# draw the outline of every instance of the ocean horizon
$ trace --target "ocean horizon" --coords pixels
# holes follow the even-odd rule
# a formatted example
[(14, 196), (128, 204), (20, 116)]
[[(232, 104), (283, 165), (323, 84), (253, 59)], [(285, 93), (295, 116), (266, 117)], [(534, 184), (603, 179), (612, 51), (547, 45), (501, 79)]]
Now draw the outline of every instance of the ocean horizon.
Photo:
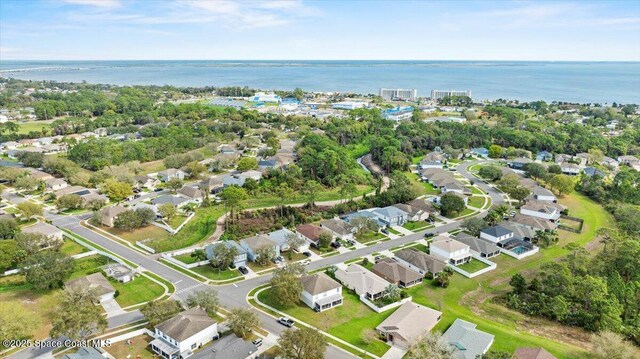
[(380, 87), (397, 88), (416, 88), (420, 97), (429, 97), (431, 90), (471, 90), (474, 100), (513, 99), (523, 101), (543, 100), (588, 103), (640, 103), (640, 62), (626, 61), (494, 61), (485, 60), (471, 61), (432, 60), (428, 61), (406, 60), (139, 60), (78, 61), (12, 60), (0, 62), (0, 77), (9, 77), (27, 80), (51, 80), (63, 82), (83, 82), (119, 85), (169, 85), (181, 87), (224, 86), (245, 86), (267, 90), (290, 90), (299, 87), (307, 91), (370, 93), (377, 94)]

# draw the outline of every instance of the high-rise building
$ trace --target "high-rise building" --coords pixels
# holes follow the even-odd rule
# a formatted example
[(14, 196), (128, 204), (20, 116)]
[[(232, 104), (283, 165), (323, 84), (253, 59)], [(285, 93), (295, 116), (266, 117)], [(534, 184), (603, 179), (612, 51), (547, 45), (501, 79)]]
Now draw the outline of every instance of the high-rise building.
[(447, 90), (449, 91), (441, 90), (432, 90), (431, 93), (431, 98), (436, 100), (441, 99), (448, 96), (448, 97), (457, 96), (464, 96), (471, 97), (471, 91), (465, 91)]
[(395, 89), (381, 88), (379, 93), (381, 97), (385, 100), (415, 100), (417, 97), (417, 89)]

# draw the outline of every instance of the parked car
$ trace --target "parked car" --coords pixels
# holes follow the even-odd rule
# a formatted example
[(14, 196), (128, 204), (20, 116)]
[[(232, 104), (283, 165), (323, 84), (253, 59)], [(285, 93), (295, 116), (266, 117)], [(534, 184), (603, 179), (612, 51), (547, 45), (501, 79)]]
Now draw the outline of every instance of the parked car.
[(381, 256), (376, 256), (374, 259), (374, 261), (377, 263), (380, 259), (384, 258)]
[(294, 321), (287, 317), (280, 317), (278, 320), (279, 323), (290, 328), (294, 325)]
[(279, 264), (283, 262), (284, 262), (284, 261), (283, 257), (279, 256), (275, 258), (274, 257), (273, 261), (275, 264)]
[(306, 251), (302, 253), (304, 254), (303, 255), (307, 257), (311, 257), (312, 255), (310, 251)]
[(350, 240), (352, 239), (348, 240), (347, 239), (347, 243), (350, 245), (354, 245), (356, 244), (355, 240)]
[(154, 192), (159, 192), (163, 190), (163, 188), (158, 188), (154, 189)]
[(331, 243), (331, 247), (337, 248), (336, 249), (341, 247), (342, 246), (340, 242), (336, 241), (335, 241)]
[(140, 198), (142, 196), (139, 194), (135, 194), (133, 198), (136, 199)]
[(435, 236), (435, 233), (434, 233), (428, 232), (430, 233), (425, 233), (424, 236), (424, 238), (429, 238)]
[(245, 275), (249, 273), (249, 272), (246, 267), (242, 266), (241, 266), (237, 269), (244, 275)]
[(299, 263), (303, 266), (309, 265), (312, 262), (308, 259), (302, 261)]
[(381, 232), (388, 235), (389, 233), (387, 229), (383, 228), (382, 230), (381, 228)]
[(252, 341), (252, 344), (256, 346), (257, 347), (261, 346), (263, 342), (263, 340), (261, 339), (256, 339)]

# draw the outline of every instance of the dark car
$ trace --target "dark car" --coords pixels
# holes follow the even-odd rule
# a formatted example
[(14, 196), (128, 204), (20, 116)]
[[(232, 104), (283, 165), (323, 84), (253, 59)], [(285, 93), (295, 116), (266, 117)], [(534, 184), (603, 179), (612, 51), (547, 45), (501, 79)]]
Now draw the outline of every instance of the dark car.
[(278, 320), (279, 323), (290, 328), (294, 325), (294, 321), (287, 317), (280, 317)]
[(336, 249), (341, 247), (342, 246), (340, 242), (336, 241), (335, 241), (331, 243), (331, 247), (337, 248)]
[(261, 346), (263, 344), (263, 340), (261, 339), (256, 339), (252, 341), (253, 342), (251, 343), (257, 347)]
[(312, 256), (311, 252), (307, 251), (303, 252), (303, 255), (307, 257), (311, 257)]
[(163, 191), (163, 188), (158, 188), (154, 189), (154, 192), (158, 192)]
[(381, 232), (385, 234), (389, 234), (388, 230), (383, 228), (382, 230), (381, 228)]
[(141, 195), (139, 194), (135, 194), (134, 196), (134, 200), (135, 199), (141, 198)]
[(249, 272), (246, 267), (242, 266), (241, 266), (237, 269), (244, 275), (245, 275), (249, 273)]
[(424, 236), (424, 238), (429, 238), (435, 236), (435, 233), (425, 233)]

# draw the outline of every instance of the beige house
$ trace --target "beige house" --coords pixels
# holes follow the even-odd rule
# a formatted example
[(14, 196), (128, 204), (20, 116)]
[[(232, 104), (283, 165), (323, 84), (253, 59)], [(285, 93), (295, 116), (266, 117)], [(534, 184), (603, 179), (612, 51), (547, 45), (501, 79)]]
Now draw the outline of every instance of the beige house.
[(391, 283), (382, 278), (363, 267), (357, 264), (351, 264), (346, 270), (340, 269), (336, 270), (335, 277), (348, 288), (354, 290), (359, 296), (363, 296), (370, 300), (377, 300), (383, 296), (385, 290)]
[(114, 298), (116, 290), (102, 274), (103, 273), (98, 272), (87, 276), (71, 280), (64, 284), (67, 287), (85, 286), (89, 288), (94, 289), (98, 297), (99, 302), (101, 303)]
[(100, 213), (101, 223), (106, 226), (110, 227), (114, 227), (114, 225), (118, 215), (128, 210), (119, 204), (114, 206), (108, 207), (101, 210)]
[(427, 332), (431, 331), (440, 320), (442, 316), (442, 312), (411, 302), (406, 302), (379, 325), (375, 328), (379, 333), (395, 346), (406, 349), (416, 340)]
[(326, 310), (342, 304), (343, 300), (342, 293), (342, 287), (339, 283), (332, 279), (324, 273), (315, 274), (304, 276), (300, 279), (303, 289), (301, 293), (301, 298), (303, 302), (311, 308), (318, 312)]

